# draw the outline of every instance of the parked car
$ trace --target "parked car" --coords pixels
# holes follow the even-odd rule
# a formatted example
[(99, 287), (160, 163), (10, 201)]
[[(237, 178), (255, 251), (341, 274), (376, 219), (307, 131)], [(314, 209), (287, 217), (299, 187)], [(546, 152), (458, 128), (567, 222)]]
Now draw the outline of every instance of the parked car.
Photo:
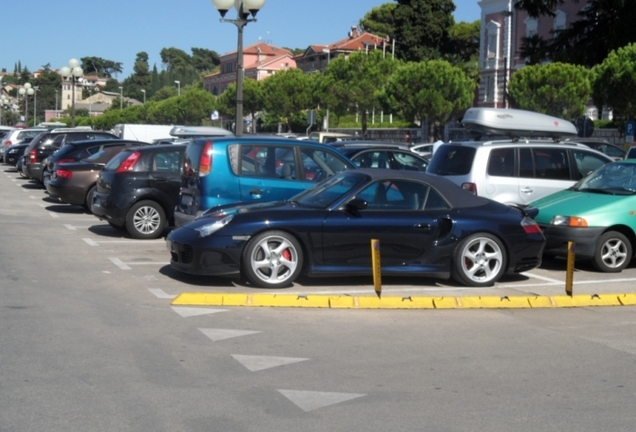
[(610, 157), (579, 143), (549, 141), (537, 139), (520, 139), (516, 137), (527, 135), (531, 137), (539, 135), (556, 138), (560, 135), (576, 134), (576, 128), (569, 122), (540, 114), (517, 110), (508, 110), (488, 108), (470, 108), (462, 120), (467, 128), (477, 127), (479, 131), (510, 135), (512, 139), (496, 141), (484, 141), (452, 142), (443, 144), (435, 151), (427, 169), (428, 173), (443, 176), (475, 194), (510, 204), (525, 204), (571, 186), (600, 166), (613, 161)]
[(71, 142), (63, 147), (56, 151), (43, 162), (44, 166), (42, 174), (42, 180), (45, 187), (57, 165), (70, 163), (85, 159), (98, 152), (109, 147), (116, 147), (120, 148), (135, 146), (149, 143), (141, 143), (135, 140), (105, 139), (95, 139), (95, 140)]
[(596, 138), (572, 138), (571, 141), (583, 144), (591, 148), (601, 152), (612, 158), (614, 160), (619, 160), (624, 159), (626, 153), (624, 149), (619, 146), (612, 144), (608, 141)]
[[(51, 198), (56, 198), (65, 203), (78, 205), (82, 205), (90, 211), (93, 200), (92, 197), (96, 189), (96, 182), (100, 171), (108, 161), (125, 148), (131, 146), (130, 142), (125, 142), (119, 146), (109, 146), (80, 161), (56, 165), (55, 169), (51, 175), (50, 181), (46, 184), (46, 190)], [(139, 145), (138, 142), (133, 145)]]
[(636, 159), (636, 148), (635, 146), (631, 146), (627, 151), (625, 154), (624, 159)]
[(402, 170), (425, 171), (429, 162), (428, 160), (414, 153), (406, 146), (386, 144), (377, 146), (361, 145), (344, 145), (336, 147), (353, 162), (357, 167), (364, 168), (373, 168)]
[(0, 142), (0, 161), (3, 161), (6, 150), (12, 145), (19, 144), (24, 142), (28, 142), (36, 136), (46, 130), (41, 128), (31, 128), (29, 129), (15, 129), (10, 131), (4, 136)]
[(160, 236), (168, 224), (173, 224), (175, 206), (179, 199), (179, 191), (181, 183), (181, 174), (186, 147), (185, 145), (154, 145), (125, 149), (108, 162), (99, 174), (91, 208), (94, 215), (107, 222), (116, 229), (125, 229), (136, 239), (152, 239)]
[(23, 155), (31, 140), (29, 137), (28, 142), (21, 143), (13, 145), (6, 149), (4, 157), (4, 164), (16, 166), (18, 159)]
[(538, 226), (531, 217), (537, 213), (535, 209), (514, 208), (469, 193), (444, 178), (419, 172), (373, 169), (345, 171), (286, 201), (225, 206), (171, 232), (166, 240), (173, 268), (186, 273), (205, 275), (241, 275), (254, 285), (266, 288), (278, 288), (290, 285), (303, 272), (311, 276), (351, 276), (372, 274), (371, 240), (380, 240), (382, 274), (389, 276), (420, 276), (447, 279), (452, 277), (463, 284), (471, 286), (488, 286), (494, 284), (504, 273), (527, 271), (539, 265), (545, 240)]
[(628, 266), (633, 258), (636, 244), (636, 220), (633, 212), (636, 207), (636, 160), (630, 159), (607, 164), (600, 168), (571, 188), (553, 194), (531, 203), (539, 209), (539, 214), (536, 218), (547, 239), (545, 254), (566, 256), (569, 241), (575, 242), (576, 260), (590, 260), (596, 269), (602, 272), (619, 272)]
[(50, 131), (46, 137), (28, 147), (25, 152), (28, 158), (25, 158), (24, 171), (27, 176), (39, 183), (43, 183), (46, 164), (46, 159), (50, 156), (57, 150), (72, 142), (93, 140), (114, 139), (120, 139), (116, 136), (107, 132), (94, 131), (89, 129), (73, 129), (61, 128)]
[(180, 191), (180, 197), (174, 216), (176, 225), (180, 226), (191, 221), (200, 213), (214, 206), (242, 202), (274, 201), (288, 198), (324, 179), (345, 170), (356, 168), (354, 164), (339, 152), (327, 145), (296, 140), (256, 137), (230, 138), (194, 138), (187, 147)]

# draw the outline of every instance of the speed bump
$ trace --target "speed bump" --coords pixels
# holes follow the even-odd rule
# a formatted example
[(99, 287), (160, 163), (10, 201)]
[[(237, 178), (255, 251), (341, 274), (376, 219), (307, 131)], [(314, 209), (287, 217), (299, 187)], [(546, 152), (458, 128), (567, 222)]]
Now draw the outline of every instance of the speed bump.
[(394, 296), (380, 297), (371, 295), (367, 296), (334, 295), (262, 294), (231, 293), (183, 293), (172, 300), (172, 305), (185, 306), (222, 306), (257, 307), (314, 308), (349, 309), (524, 309), (547, 308), (596, 307), (605, 306), (636, 306), (636, 293), (560, 295), (552, 296), (477, 296), (455, 297)]

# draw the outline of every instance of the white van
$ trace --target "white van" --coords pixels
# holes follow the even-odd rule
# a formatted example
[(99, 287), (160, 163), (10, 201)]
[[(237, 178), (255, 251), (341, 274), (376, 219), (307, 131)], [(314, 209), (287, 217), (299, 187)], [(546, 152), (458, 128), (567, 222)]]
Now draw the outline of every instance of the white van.
[(121, 139), (134, 140), (149, 143), (161, 139), (167, 139), (171, 138), (170, 132), (174, 126), (172, 125), (161, 125), (139, 124), (118, 124), (113, 127), (113, 133)]

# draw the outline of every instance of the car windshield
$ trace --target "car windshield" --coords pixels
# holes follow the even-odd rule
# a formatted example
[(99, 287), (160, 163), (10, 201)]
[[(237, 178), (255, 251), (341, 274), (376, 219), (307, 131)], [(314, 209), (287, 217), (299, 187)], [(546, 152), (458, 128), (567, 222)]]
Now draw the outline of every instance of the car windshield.
[(340, 174), (332, 177), (297, 195), (288, 200), (294, 202), (306, 207), (321, 209), (325, 209), (345, 195), (365, 182), (369, 178), (365, 175), (362, 175), (352, 172)]
[(636, 164), (623, 162), (614, 162), (603, 166), (595, 171), (572, 187), (573, 190), (596, 193), (611, 194), (636, 194)]

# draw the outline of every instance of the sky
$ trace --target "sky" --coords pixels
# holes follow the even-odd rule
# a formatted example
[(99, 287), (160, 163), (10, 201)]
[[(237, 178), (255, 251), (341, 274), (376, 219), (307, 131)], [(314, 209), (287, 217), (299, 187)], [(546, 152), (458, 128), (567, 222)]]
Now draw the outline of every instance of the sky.
[[(32, 72), (47, 64), (54, 70), (66, 66), (70, 59), (92, 56), (123, 63), (123, 73), (116, 78), (123, 80), (131, 74), (137, 53), (144, 51), (148, 54), (151, 69), (156, 63), (158, 70), (162, 69), (160, 51), (164, 48), (178, 48), (192, 55), (191, 47), (215, 50), (219, 55), (237, 50), (238, 35), (237, 28), (232, 24), (219, 22), (220, 16), (210, 0), (111, 0), (107, 1), (65, 0), (58, 2), (39, 0), (3, 1), (2, 12), (3, 36), (0, 40), (0, 68), (12, 73), (18, 61)], [(244, 31), (244, 47), (256, 43), (260, 40), (281, 47), (304, 49), (313, 44), (329, 44), (345, 38), (352, 27), (372, 9), (391, 0), (268, 0), (257, 16), (257, 22), (248, 23)], [(481, 18), (478, 0), (456, 0), (455, 20), (472, 22)], [(234, 18), (237, 12), (231, 9), (226, 17)]]

